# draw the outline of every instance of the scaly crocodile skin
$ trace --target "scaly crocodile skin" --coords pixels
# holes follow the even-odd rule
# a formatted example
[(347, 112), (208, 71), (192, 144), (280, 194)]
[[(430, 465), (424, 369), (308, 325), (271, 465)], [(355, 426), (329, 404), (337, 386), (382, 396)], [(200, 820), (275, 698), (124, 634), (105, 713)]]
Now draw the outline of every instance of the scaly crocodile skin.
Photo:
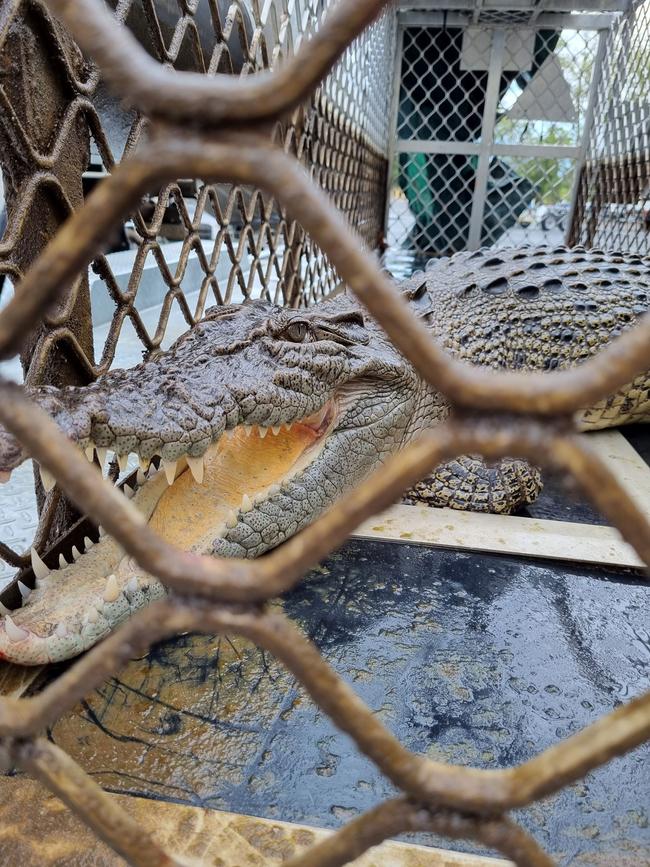
[[(152, 466), (132, 501), (162, 536), (186, 549), (225, 556), (257, 557), (297, 532), (425, 429), (445, 419), (450, 409), (444, 397), (424, 384), (368, 314), (349, 297), (340, 296), (305, 311), (283, 309), (259, 302), (213, 310), (165, 354), (127, 371), (113, 371), (86, 388), (29, 388), (29, 393), (90, 456), (112, 448), (122, 465), (134, 451), (146, 468), (154, 455), (162, 458), (160, 471)], [(646, 312), (650, 293), (650, 262), (639, 257), (560, 247), (463, 253), (437, 262), (402, 285), (405, 297), (449, 353), (487, 367), (543, 371), (574, 365), (594, 354)], [(28, 665), (67, 658), (94, 644), (137, 608), (165, 591), (107, 536), (72, 563), (51, 572), (34, 554), (37, 587), (23, 606), (0, 624), (0, 655)], [(439, 468), (408, 495), (435, 505), (508, 512), (533, 499), (540, 486), (538, 472), (519, 461), (505, 461), (493, 469), (478, 458), (467, 457)], [(645, 373), (615, 395), (582, 413), (581, 426), (591, 430), (650, 418), (650, 384)], [(0, 480), (27, 457), (19, 443), (0, 428)]]

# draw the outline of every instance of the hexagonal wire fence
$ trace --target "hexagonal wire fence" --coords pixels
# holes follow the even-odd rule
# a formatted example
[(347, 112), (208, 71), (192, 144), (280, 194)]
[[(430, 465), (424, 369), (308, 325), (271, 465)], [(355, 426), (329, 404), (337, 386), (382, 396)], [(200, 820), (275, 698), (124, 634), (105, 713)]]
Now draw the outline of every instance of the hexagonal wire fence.
[[(384, 272), (328, 196), (303, 172), (295, 154), (270, 140), (269, 129), (303, 103), (355, 37), (367, 30), (386, 4), (380, 0), (346, 0), (333, 9), (308, 43), (270, 75), (239, 80), (170, 73), (139, 49), (96, 0), (49, 0), (49, 8), (64, 21), (87, 56), (94, 57), (107, 83), (146, 117), (148, 134), (81, 204), (81, 180), (87, 153), (74, 137), (87, 134), (79, 117), (90, 118), (97, 139), (102, 140), (88, 94), (96, 86), (96, 73), (88, 70), (83, 55), (40, 6), (25, 6), (28, 25), (56, 40), (54, 59), (63, 74), (47, 95), (53, 106), (41, 127), (45, 142), (14, 135), (26, 158), (9, 172), (10, 228), (5, 243), (14, 245), (6, 269), (20, 285), (0, 315), (0, 358), (35, 358), (55, 383), (92, 377), (98, 366), (87, 364), (91, 320), (85, 266), (97, 260), (121, 315), (142, 326), (133, 308), (133, 288), (120, 294), (98, 256), (129, 214), (142, 243), (158, 255), (158, 236), (171, 198), (190, 239), (184, 253), (200, 236), (199, 216), (191, 223), (177, 185), (153, 204), (153, 217), (142, 216), (142, 199), (180, 176), (239, 185), (239, 210), (245, 210), (246, 190), (260, 188), (276, 202), (279, 223), (295, 221), (345, 282), (424, 378), (448, 397), (455, 408), (449, 421), (423, 435), (298, 536), (259, 561), (222, 560), (180, 552), (137, 521), (130, 502), (99, 474), (18, 387), (0, 379), (0, 421), (57, 481), (57, 487), (107, 530), (144, 569), (159, 578), (175, 594), (146, 608), (33, 697), (0, 699), (0, 732), (4, 760), (29, 771), (65, 801), (97, 834), (133, 865), (180, 864), (98, 787), (70, 757), (38, 734), (133, 656), (143, 652), (155, 641), (188, 630), (239, 633), (272, 652), (298, 678), (312, 698), (404, 794), (353, 820), (292, 864), (343, 864), (384, 838), (406, 831), (431, 829), (450, 836), (473, 839), (503, 852), (521, 865), (547, 865), (553, 862), (506, 813), (558, 790), (614, 756), (631, 749), (650, 736), (650, 694), (637, 698), (524, 764), (506, 770), (479, 770), (437, 762), (407, 751), (322, 658), (317, 650), (284, 616), (266, 608), (266, 603), (295, 584), (309, 567), (343, 541), (360, 522), (387, 505), (435, 465), (463, 453), (480, 452), (488, 457), (521, 456), (570, 475), (646, 561), (650, 562), (650, 524), (611, 474), (574, 430), (573, 415), (582, 406), (607, 396), (650, 365), (650, 321), (616, 340), (598, 356), (575, 370), (532, 375), (481, 371), (446, 356), (404, 304)], [(4, 43), (34, 48), (34, 40), (21, 43), (22, 17), (3, 18), (0, 34)], [(245, 280), (240, 258), (238, 271), (227, 287), (253, 287), (256, 277)], [(211, 201), (221, 231), (217, 188), (210, 187), (202, 201)], [(50, 231), (18, 238), (38, 217)], [(179, 284), (168, 278), (170, 304), (180, 299)], [(205, 284), (220, 292), (219, 280), (207, 267)], [(159, 328), (147, 349), (153, 352), (162, 345)], [(269, 236), (272, 207), (260, 215)], [(69, 114), (64, 97), (81, 93)], [(339, 88), (352, 100), (344, 73)], [(178, 33), (195, 32), (186, 19)], [(330, 108), (330, 123), (342, 122)], [(14, 115), (19, 134), (25, 128)]]

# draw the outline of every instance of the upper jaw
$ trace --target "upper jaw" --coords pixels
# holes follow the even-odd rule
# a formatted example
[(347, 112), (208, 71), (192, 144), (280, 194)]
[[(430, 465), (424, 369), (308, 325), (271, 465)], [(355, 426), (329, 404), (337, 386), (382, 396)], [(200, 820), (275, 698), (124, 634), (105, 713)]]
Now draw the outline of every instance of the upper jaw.
[[(110, 414), (106, 412), (98, 413), (99, 421), (92, 412), (93, 419), (67, 416), (57, 418), (65, 433), (79, 446), (90, 462), (98, 461), (103, 473), (107, 473), (113, 459), (121, 472), (125, 471), (132, 454), (139, 460), (141, 469), (145, 472), (153, 459), (160, 459), (170, 482), (174, 479), (179, 462), (185, 459), (197, 481), (201, 479), (203, 462), (208, 451), (226, 433), (232, 432), (236, 427), (257, 428), (263, 438), (269, 433), (277, 435), (283, 426), (288, 426), (299, 421), (318, 427), (323, 420), (319, 415), (329, 403), (326, 399), (319, 408), (318, 398), (305, 398), (301, 402), (305, 408), (305, 413), (296, 412), (292, 418), (281, 404), (265, 414), (265, 424), (250, 424), (250, 419), (259, 416), (257, 412), (246, 413), (229, 397), (224, 408), (216, 407), (209, 422), (204, 418), (196, 418), (196, 428), (183, 430), (175, 421), (170, 437), (170, 425), (161, 434), (167, 433), (167, 442), (160, 436), (149, 436), (140, 439), (115, 423), (111, 426)], [(12, 470), (29, 457), (14, 439), (0, 430), (0, 484), (9, 481)], [(43, 467), (39, 467), (41, 479), (46, 492), (53, 488), (56, 479)], [(111, 451), (115, 458), (106, 460)]]
[[(107, 536), (94, 545), (88, 538), (80, 552), (73, 548), (72, 563), (63, 558), (47, 567), (36, 552), (32, 550), (32, 565), (37, 588), (33, 591), (18, 584), (26, 606), (10, 613), (0, 623), (0, 656), (25, 664), (38, 664), (75, 655), (102, 638), (124, 618), (163, 592), (162, 586), (144, 572)], [(218, 443), (210, 451), (208, 460), (213, 462), (220, 449), (227, 467), (241, 450), (239, 462), (246, 469), (239, 482), (250, 487), (234, 510), (227, 505), (234, 492), (214, 482), (222, 477), (206, 462), (206, 486), (189, 489), (193, 527), (201, 526), (201, 514), (208, 515), (216, 521), (194, 546), (201, 553), (208, 553), (214, 539), (236, 526), (242, 514), (250, 512), (264, 499), (280, 492), (280, 485), (290, 481), (316, 459), (327, 436), (336, 426), (339, 408), (335, 398), (331, 398), (317, 412), (270, 429), (263, 426), (239, 425), (225, 434), (226, 444)], [(124, 491), (159, 534), (167, 519), (157, 514), (168, 486), (174, 478), (152, 467), (134, 491), (125, 484)], [(292, 463), (284, 462), (282, 475), (267, 477), (274, 462), (266, 455), (282, 453), (286, 445), (279, 439), (265, 450), (262, 441), (279, 437), (287, 427), (287, 442), (302, 443)], [(183, 489), (188, 490), (184, 464), (175, 485), (168, 493), (182, 500), (171, 507), (178, 516), (187, 511), (182, 505)], [(213, 499), (217, 511), (203, 509), (194, 514), (203, 496)], [(169, 539), (188, 551), (187, 542), (173, 534)], [(196, 470), (187, 462), (197, 483)], [(257, 461), (257, 468), (253, 470), (251, 479), (251, 465)]]

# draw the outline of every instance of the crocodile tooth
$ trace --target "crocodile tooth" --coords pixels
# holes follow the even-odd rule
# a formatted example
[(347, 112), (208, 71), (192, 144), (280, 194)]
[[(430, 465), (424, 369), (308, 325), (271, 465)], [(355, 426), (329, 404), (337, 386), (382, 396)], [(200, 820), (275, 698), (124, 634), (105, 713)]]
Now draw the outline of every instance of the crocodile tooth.
[(177, 461), (167, 461), (163, 459), (162, 461), (165, 474), (169, 485), (173, 484), (175, 480), (177, 465)]
[(277, 436), (280, 432), (282, 426), (280, 425), (276, 425), (271, 427), (271, 429), (273, 433), (273, 435)]
[(49, 576), (50, 570), (43, 561), (33, 546), (30, 553), (31, 557), (32, 570), (37, 579), (43, 580)]
[(198, 458), (187, 455), (186, 459), (191, 472), (195, 480), (198, 484), (202, 484), (204, 475), (204, 461), (203, 457), (198, 457)]
[(98, 612), (96, 608), (91, 607), (85, 616), (86, 622), (96, 623), (98, 619)]
[(54, 633), (57, 637), (62, 638), (66, 637), (68, 633), (67, 627), (64, 622), (57, 623)]
[(249, 438), (254, 431), (254, 426), (244, 425), (242, 427), (245, 435)]
[(83, 450), (89, 462), (93, 463), (94, 459), (95, 448), (93, 444), (91, 443)]
[(120, 472), (123, 472), (128, 468), (129, 454), (122, 454), (116, 456)]
[(280, 485), (273, 483), (268, 489), (268, 495), (274, 495), (278, 494), (281, 490), (281, 489)]
[(125, 589), (127, 593), (132, 594), (137, 592), (139, 588), (139, 584), (137, 576), (133, 575), (129, 580), (126, 585)]
[(265, 438), (268, 432), (268, 428), (260, 425), (259, 427), (258, 425), (259, 434), (259, 438), (264, 439)]
[(11, 613), (11, 609), (7, 608), (1, 601), (0, 603), (0, 614), (5, 615), (10, 615)]
[(106, 535), (106, 532), (103, 526), (99, 525), (98, 528), (99, 537), (102, 538)]
[(77, 560), (78, 560), (81, 555), (81, 552), (75, 547), (77, 546), (72, 546), (71, 553), (73, 562)]
[(29, 637), (29, 632), (20, 627), (15, 624), (9, 615), (6, 615), (4, 622), (6, 634), (11, 642), (16, 643), (24, 640)]
[(84, 537), (84, 547), (86, 552), (95, 544), (88, 536)]
[(143, 473), (146, 473), (148, 470), (151, 462), (150, 459), (146, 459), (140, 456), (138, 458), (139, 462), (139, 466)]
[(250, 512), (253, 508), (253, 504), (250, 498), (247, 494), (243, 494), (241, 505), (239, 510), (244, 513)]
[(68, 564), (63, 554), (59, 554), (59, 568), (62, 569), (66, 568)]
[(27, 601), (32, 591), (32, 589), (19, 580), (17, 583), (17, 585), (21, 595), (23, 603)]
[(120, 590), (115, 573), (108, 576), (103, 594), (103, 600), (106, 602), (115, 602), (118, 598), (120, 594)]
[(128, 484), (124, 484), (123, 488), (122, 489), (124, 494), (127, 499), (131, 499), (134, 497), (135, 493), (134, 489), (131, 488)]
[(139, 467), (137, 471), (136, 477), (136, 481), (137, 485), (141, 486), (147, 481), (147, 476), (146, 472)]
[(235, 511), (231, 509), (228, 513), (226, 520), (226, 528), (230, 529), (234, 528), (237, 524), (238, 519)]
[(43, 466), (39, 465), (39, 470), (42, 483), (44, 488), (47, 493), (55, 486), (56, 480), (54, 476)]
[(99, 462), (100, 468), (103, 474), (105, 463), (106, 465), (107, 449), (105, 448), (101, 448), (97, 447), (96, 450)]

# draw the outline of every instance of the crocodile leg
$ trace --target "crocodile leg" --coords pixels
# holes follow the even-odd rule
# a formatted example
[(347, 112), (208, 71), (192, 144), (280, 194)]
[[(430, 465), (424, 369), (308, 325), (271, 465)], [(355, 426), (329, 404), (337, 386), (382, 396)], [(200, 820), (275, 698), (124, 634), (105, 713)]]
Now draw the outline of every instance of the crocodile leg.
[(431, 474), (416, 484), (404, 497), (403, 502), (410, 504), (422, 503), (434, 507), (448, 507), (453, 509), (502, 514), (509, 514), (535, 501), (543, 487), (539, 469), (522, 460), (507, 458), (491, 465), (479, 456), (462, 456), (457, 459), (441, 465)]

